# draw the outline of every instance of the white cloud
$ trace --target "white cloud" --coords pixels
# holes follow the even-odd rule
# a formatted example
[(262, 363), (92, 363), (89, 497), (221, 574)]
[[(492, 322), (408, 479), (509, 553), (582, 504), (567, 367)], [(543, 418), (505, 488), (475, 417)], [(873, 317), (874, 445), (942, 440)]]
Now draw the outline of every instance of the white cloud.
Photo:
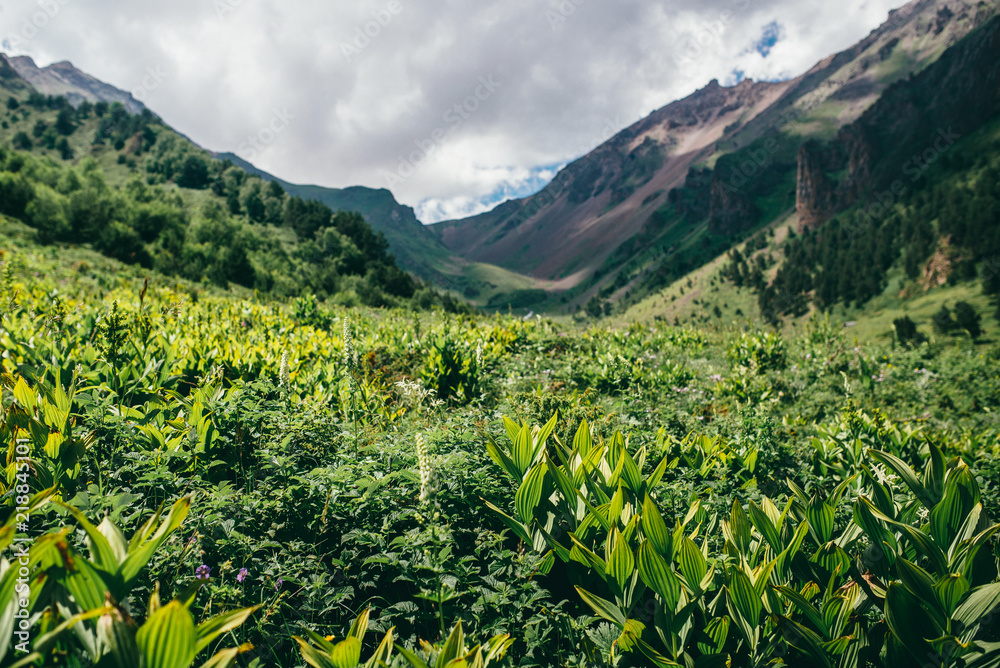
[[(756, 80), (795, 76), (832, 52), (848, 47), (882, 22), (900, 0), (845, 0), (839, 3), (800, 3), (789, 0), (715, 0), (681, 3), (670, 0), (487, 0), (474, 3), (455, 0), (363, 0), (349, 4), (301, 0), (177, 0), (172, 3), (99, 0), (7, 0), (0, 15), (0, 35), (19, 35), (26, 19), (48, 7), (52, 17), (18, 49), (43, 65), (66, 58), (87, 72), (128, 91), (140, 87), (150, 67), (167, 74), (143, 99), (169, 123), (207, 148), (234, 151), (269, 124), (277, 109), (294, 116), (286, 129), (258, 153), (255, 163), (287, 180), (338, 187), (357, 185), (386, 187), (386, 173), (394, 173), (421, 142), (433, 141), (434, 149), (391, 189), (400, 201), (418, 208), (425, 222), (482, 210), (499, 198), (537, 189), (539, 168), (565, 163), (643, 116), (716, 78), (726, 82), (735, 69)], [(781, 25), (781, 38), (765, 58), (752, 48), (773, 21)], [(491, 78), (500, 85), (484, 97), (480, 78)]]

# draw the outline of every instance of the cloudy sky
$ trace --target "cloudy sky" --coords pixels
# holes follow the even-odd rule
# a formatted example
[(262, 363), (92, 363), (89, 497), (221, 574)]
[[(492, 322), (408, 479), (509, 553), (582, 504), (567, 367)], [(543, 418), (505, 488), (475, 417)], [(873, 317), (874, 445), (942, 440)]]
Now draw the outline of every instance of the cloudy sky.
[(474, 214), (510, 197), (534, 193), (563, 165), (652, 111), (705, 85), (712, 77), (731, 85), (741, 76), (771, 80), (796, 76), (829, 54), (849, 46), (877, 27), (902, 0), (847, 0), (805, 3), (797, 0), (269, 0), (0, 0), (0, 35), (7, 51), (32, 56), (40, 66), (67, 59), (84, 71), (135, 94), (168, 123), (208, 149), (235, 152), (288, 181), (336, 187), (355, 185), (389, 188), (425, 222)]

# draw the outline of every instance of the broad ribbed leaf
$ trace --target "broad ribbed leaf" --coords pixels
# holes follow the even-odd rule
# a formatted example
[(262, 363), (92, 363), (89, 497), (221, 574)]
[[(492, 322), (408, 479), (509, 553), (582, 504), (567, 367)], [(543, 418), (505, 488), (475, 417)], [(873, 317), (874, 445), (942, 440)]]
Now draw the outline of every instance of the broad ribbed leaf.
[(534, 511), (541, 499), (545, 475), (547, 471), (547, 467), (543, 462), (531, 468), (525, 477), (515, 496), (515, 509), (520, 520), (530, 526), (533, 520)]
[(492, 438), (488, 438), (486, 445), (487, 452), (491, 458), (508, 476), (517, 481), (522, 479), (522, 475), (515, 463), (500, 447)]
[(644, 541), (640, 547), (638, 559), (638, 568), (640, 577), (646, 585), (659, 595), (668, 611), (674, 611), (680, 598), (681, 588), (679, 580), (670, 567), (669, 563), (659, 555), (656, 549), (649, 541)]
[(673, 545), (672, 536), (663, 519), (656, 505), (648, 494), (643, 501), (642, 520), (642, 527), (646, 536), (660, 555), (668, 560), (672, 560), (673, 554)]
[(946, 615), (950, 616), (954, 613), (962, 599), (968, 591), (970, 587), (968, 580), (961, 575), (949, 574), (938, 581), (934, 586), (938, 599), (943, 607)]
[(701, 551), (693, 541), (689, 537), (684, 537), (682, 541), (680, 552), (680, 557), (681, 571), (689, 587), (693, 589), (697, 588), (707, 572), (707, 563)]
[(586, 457), (590, 452), (592, 445), (592, 439), (587, 421), (583, 419), (575, 435), (573, 443), (573, 449), (578, 452), (582, 457)]
[(749, 577), (741, 570), (733, 567), (730, 571), (728, 587), (729, 594), (732, 602), (743, 617), (751, 626), (757, 625), (762, 607), (762, 601)]
[(361, 641), (354, 637), (348, 637), (344, 640), (339, 642), (335, 645), (330, 657), (335, 668), (355, 668), (359, 664), (362, 647)]
[(933, 620), (924, 610), (917, 599), (912, 595), (900, 583), (892, 583), (888, 587), (884, 603), (885, 619), (889, 628), (902, 646), (915, 657), (922, 660), (929, 656), (932, 649), (927, 639), (940, 637), (943, 631), (934, 624)]
[(895, 562), (896, 572), (904, 587), (914, 596), (923, 603), (940, 627), (945, 628), (947, 615), (940, 607), (937, 595), (934, 589), (934, 580), (931, 575), (921, 568), (902, 557), (898, 557)]
[(261, 606), (258, 605), (218, 615), (198, 625), (196, 632), (196, 651), (200, 652), (221, 635), (239, 627)]
[(825, 668), (833, 668), (827, 653), (822, 646), (822, 640), (817, 634), (806, 627), (786, 617), (776, 616), (777, 625), (787, 643), (808, 655), (816, 665)]
[(624, 589), (627, 583), (631, 579), (635, 564), (631, 548), (616, 530), (610, 535), (608, 540), (613, 542), (614, 544), (611, 550), (606, 572)]
[(1000, 583), (994, 583), (972, 589), (954, 612), (953, 618), (966, 626), (976, 623), (1000, 605)]
[(464, 632), (460, 621), (454, 627), (448, 637), (438, 656), (437, 665), (446, 665), (463, 654), (464, 646)]
[(604, 599), (590, 593), (578, 586), (575, 588), (585, 603), (593, 609), (597, 615), (614, 624), (620, 629), (624, 629), (626, 625), (627, 619), (620, 609), (612, 603)]
[(136, 634), (136, 643), (144, 659), (146, 668), (188, 668), (196, 656), (196, 642), (194, 622), (189, 611), (176, 600), (163, 606), (146, 621)]
[(893, 454), (878, 450), (870, 449), (867, 453), (879, 462), (892, 469), (900, 478), (912, 491), (917, 498), (928, 507), (932, 507), (935, 502), (934, 498), (919, 481), (916, 475), (910, 467), (902, 460)]
[(127, 588), (147, 564), (161, 544), (179, 527), (186, 517), (190, 508), (191, 496), (185, 496), (175, 502), (167, 516), (158, 527), (151, 537), (137, 545), (130, 542), (128, 558), (121, 564), (120, 574)]
[(297, 636), (291, 636), (299, 646), (299, 652), (308, 664), (314, 668), (337, 668), (331, 658), (311, 645), (304, 639)]
[(910, 540), (917, 548), (929, 561), (934, 570), (934, 575), (941, 576), (949, 571), (947, 558), (942, 550), (934, 541), (931, 537), (924, 533), (919, 529), (905, 525), (903, 528)]
[(741, 553), (745, 555), (748, 553), (751, 534), (751, 526), (750, 521), (738, 500), (734, 499), (729, 518), (729, 530), (737, 547)]
[(749, 509), (750, 519), (754, 526), (761, 534), (776, 555), (781, 552), (783, 548), (778, 532), (768, 515), (756, 502), (750, 500)]
[(496, 506), (488, 501), (483, 500), (487, 507), (499, 515), (502, 522), (509, 527), (522, 542), (531, 545), (533, 542), (522, 523), (506, 514)]
[(818, 538), (818, 542), (822, 544), (830, 541), (832, 537), (834, 526), (835, 513), (834, 508), (818, 497), (814, 497), (806, 509), (806, 515)]
[(621, 478), (625, 485), (637, 495), (641, 493), (642, 481), (642, 477), (639, 469), (635, 461), (626, 448), (622, 448), (622, 474)]
[(521, 430), (521, 426), (512, 420), (504, 416), (501, 419), (508, 437), (512, 445), (515, 442)]

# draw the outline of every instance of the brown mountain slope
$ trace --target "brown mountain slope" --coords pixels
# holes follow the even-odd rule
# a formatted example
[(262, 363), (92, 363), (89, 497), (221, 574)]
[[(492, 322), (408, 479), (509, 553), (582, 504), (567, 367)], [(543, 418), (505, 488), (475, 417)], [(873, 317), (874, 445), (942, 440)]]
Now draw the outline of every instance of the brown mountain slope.
[[(886, 22), (853, 47), (823, 60), (800, 77), (780, 83), (744, 82), (727, 89), (715, 81), (690, 96), (662, 108), (563, 169), (549, 185), (531, 198), (509, 201), (480, 216), (431, 226), (448, 247), (468, 259), (489, 262), (533, 276), (553, 280), (564, 289), (587, 285), (599, 274), (599, 285), (624, 284), (618, 274), (643, 248), (624, 247), (629, 252), (614, 252), (632, 237), (655, 240), (654, 219), (661, 228), (663, 215), (678, 215), (669, 191), (689, 184), (692, 166), (708, 181), (685, 214), (700, 219), (712, 235), (729, 235), (751, 229), (793, 206), (794, 192), (785, 204), (759, 201), (728, 186), (767, 171), (794, 184), (798, 148), (808, 139), (830, 139), (843, 126), (857, 119), (891, 83), (919, 71), (936, 60), (944, 50), (995, 13), (999, 0), (916, 0), (890, 14)], [(740, 160), (730, 160), (725, 170), (715, 168), (720, 157), (737, 153)], [(754, 143), (748, 156), (738, 154)]]

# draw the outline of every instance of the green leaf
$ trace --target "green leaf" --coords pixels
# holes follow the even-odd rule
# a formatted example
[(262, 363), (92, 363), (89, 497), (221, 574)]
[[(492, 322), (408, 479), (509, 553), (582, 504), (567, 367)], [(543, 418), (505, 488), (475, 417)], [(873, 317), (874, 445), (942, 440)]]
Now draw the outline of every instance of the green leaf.
[(348, 637), (335, 645), (330, 657), (335, 668), (355, 668), (359, 664), (362, 648), (362, 642), (355, 637)]
[(911, 594), (900, 583), (891, 583), (888, 587), (884, 603), (885, 620), (890, 630), (906, 651), (919, 660), (923, 660), (934, 652), (926, 639), (940, 637), (942, 632), (923, 609), (918, 599)]
[(979, 621), (1000, 605), (1000, 583), (994, 583), (972, 589), (955, 611), (952, 617), (964, 625), (968, 626)]
[(746, 554), (749, 548), (751, 536), (751, 525), (746, 513), (738, 500), (734, 499), (729, 518), (729, 529), (735, 542), (736, 546), (742, 554)]
[(754, 501), (750, 501), (749, 508), (750, 519), (754, 526), (762, 535), (775, 554), (780, 553), (783, 549), (779, 534), (776, 528), (764, 510), (758, 505)]
[(587, 421), (582, 420), (574, 438), (573, 445), (573, 449), (579, 453), (582, 457), (586, 458), (592, 447), (592, 439)]
[(194, 622), (189, 611), (176, 600), (163, 606), (149, 618), (136, 634), (136, 643), (144, 659), (146, 668), (189, 668), (196, 655), (196, 643)]
[(632, 551), (628, 543), (616, 529), (609, 536), (608, 540), (614, 543), (607, 565), (606, 573), (612, 577), (619, 585), (623, 590), (632, 576), (635, 565)]
[(495, 505), (483, 499), (486, 506), (499, 515), (502, 522), (509, 527), (522, 542), (528, 545), (532, 545), (533, 541), (528, 534), (525, 527), (522, 523), (506, 514)]
[(540, 501), (547, 467), (545, 463), (539, 463), (531, 469), (525, 477), (515, 496), (515, 509), (521, 521), (530, 526), (534, 517), (534, 511)]
[(221, 635), (240, 627), (261, 606), (259, 605), (220, 614), (198, 625), (196, 632), (196, 652), (200, 652)]
[(642, 482), (642, 477), (638, 467), (630, 453), (623, 446), (621, 463), (622, 467), (622, 479), (628, 488), (638, 496), (641, 492)]
[(410, 650), (398, 644), (395, 644), (395, 648), (407, 661), (413, 668), (428, 668), (427, 663), (416, 654)]
[(816, 633), (792, 620), (786, 617), (778, 615), (776, 617), (777, 625), (787, 643), (809, 656), (817, 666), (824, 668), (833, 668), (827, 652), (822, 645), (822, 640)]
[(647, 494), (643, 502), (642, 517), (642, 527), (646, 536), (660, 555), (669, 560), (673, 558), (673, 549), (672, 536), (652, 498)]
[(939, 600), (944, 609), (946, 616), (951, 617), (957, 608), (960, 602), (970, 588), (970, 584), (966, 578), (960, 575), (954, 574), (949, 574), (939, 580), (934, 586), (936, 592)]
[(873, 449), (869, 449), (868, 454), (879, 462), (892, 469), (911, 490), (917, 498), (929, 508), (935, 504), (935, 499), (920, 482), (914, 472), (904, 461), (892, 454), (882, 451)]
[(663, 558), (649, 541), (644, 541), (639, 549), (638, 564), (639, 574), (644, 583), (660, 596), (666, 609), (671, 612), (675, 610), (680, 597), (681, 588), (679, 580), (670, 567), (669, 563)]
[(620, 609), (612, 603), (604, 599), (590, 593), (576, 585), (575, 588), (585, 603), (593, 609), (596, 614), (602, 618), (614, 624), (620, 629), (624, 629), (626, 625), (627, 619)]
[(514, 462), (499, 446), (492, 437), (489, 437), (486, 444), (486, 448), (487, 452), (493, 461), (511, 478), (516, 481), (522, 480), (522, 475)]
[(155, 552), (181, 524), (187, 516), (191, 503), (191, 496), (184, 496), (175, 503), (166, 517), (152, 536), (136, 545), (134, 536), (129, 548), (128, 556), (121, 566), (120, 573), (126, 587), (133, 581), (147, 564)]
[(689, 537), (684, 537), (681, 544), (680, 557), (681, 571), (688, 585), (692, 590), (697, 589), (699, 584), (704, 577), (707, 571), (707, 563), (701, 551), (693, 541)]
[(834, 508), (819, 497), (814, 497), (806, 509), (806, 515), (810, 524), (816, 532), (819, 544), (827, 543), (831, 540), (834, 528), (835, 513)]
[(741, 570), (737, 568), (731, 568), (729, 577), (728, 590), (730, 601), (743, 618), (752, 626), (756, 626), (759, 621), (760, 613), (762, 609), (762, 601), (749, 577)]
[(934, 588), (934, 579), (923, 569), (900, 556), (896, 560), (895, 565), (897, 573), (904, 587), (927, 607), (937, 623), (941, 628), (946, 628), (947, 620), (947, 615), (938, 602), (938, 597)]

